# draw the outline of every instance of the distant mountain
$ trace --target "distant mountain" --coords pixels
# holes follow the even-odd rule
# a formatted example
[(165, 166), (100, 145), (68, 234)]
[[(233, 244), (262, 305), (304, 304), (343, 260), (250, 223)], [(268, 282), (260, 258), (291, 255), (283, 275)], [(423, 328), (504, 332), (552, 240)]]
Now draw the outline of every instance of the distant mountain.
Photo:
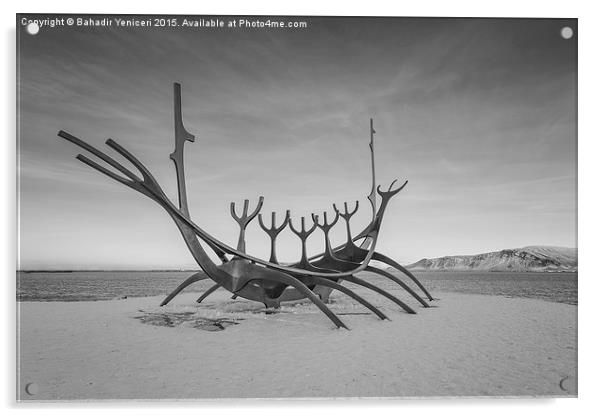
[(577, 271), (577, 248), (572, 248), (545, 246), (529, 246), (524, 248), (500, 250), (501, 251), (472, 255), (448, 256), (430, 259), (423, 259), (405, 267), (411, 270), (427, 270), (450, 271), (472, 270), (483, 271), (549, 272), (558, 271)]

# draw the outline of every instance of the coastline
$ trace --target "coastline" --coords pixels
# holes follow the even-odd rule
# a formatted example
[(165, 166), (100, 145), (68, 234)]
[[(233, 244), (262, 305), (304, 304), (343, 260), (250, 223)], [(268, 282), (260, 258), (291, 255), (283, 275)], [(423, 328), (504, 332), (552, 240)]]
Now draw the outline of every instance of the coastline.
[[(179, 296), (166, 308), (157, 307), (162, 297), (146, 297), (104, 301), (40, 302), (18, 302), (18, 400), (26, 401), (137, 399), (287, 398), (500, 396), (521, 397), (541, 396), (576, 397), (577, 341), (577, 306), (538, 300), (458, 293), (439, 293), (432, 309), (417, 308), (417, 315), (407, 315), (388, 300), (363, 290), (358, 292), (384, 311), (391, 321), (382, 321), (343, 295), (336, 294), (331, 307), (352, 330), (335, 330), (326, 317), (308, 303), (286, 303), (278, 314), (266, 314), (262, 305), (242, 300), (232, 301), (226, 291), (217, 291), (199, 306), (193, 303), (198, 294), (188, 293)], [(39, 386), (38, 394), (31, 396), (23, 389), (31, 381)], [(224, 331), (212, 331), (211, 320), (224, 319)]]

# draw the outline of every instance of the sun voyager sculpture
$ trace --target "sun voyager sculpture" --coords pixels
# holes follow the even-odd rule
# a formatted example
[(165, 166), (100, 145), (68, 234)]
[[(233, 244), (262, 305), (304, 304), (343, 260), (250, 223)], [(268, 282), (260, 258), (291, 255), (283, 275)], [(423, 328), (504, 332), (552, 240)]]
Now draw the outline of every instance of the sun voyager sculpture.
[[(249, 213), (249, 200), (245, 200), (239, 216), (233, 201), (230, 206), (231, 214), (240, 227), (237, 247), (233, 248), (206, 232), (191, 219), (187, 199), (183, 154), (186, 141), (194, 142), (195, 137), (185, 129), (182, 119), (180, 84), (174, 83), (175, 150), (169, 155), (175, 165), (179, 200), (177, 206), (169, 199), (151, 172), (132, 154), (112, 139), (107, 139), (106, 144), (132, 164), (138, 172), (134, 173), (111, 157), (80, 139), (62, 130), (57, 135), (78, 146), (101, 160), (112, 169), (79, 153), (76, 158), (112, 179), (146, 196), (163, 207), (175, 223), (192, 255), (202, 270), (190, 276), (165, 298), (161, 305), (166, 305), (183, 289), (195, 282), (207, 279), (216, 282), (196, 301), (201, 301), (217, 289), (224, 288), (238, 297), (263, 303), (267, 308), (278, 308), (282, 302), (309, 299), (339, 328), (348, 328), (327, 305), (330, 294), (336, 290), (354, 299), (383, 320), (389, 318), (371, 303), (343, 284), (350, 283), (366, 288), (394, 302), (407, 313), (416, 314), (415, 310), (392, 294), (356, 275), (363, 271), (386, 277), (406, 291), (423, 307), (429, 307), (427, 301), (402, 280), (388, 271), (370, 265), (370, 261), (379, 261), (397, 270), (413, 281), (429, 302), (433, 300), (432, 296), (412, 273), (389, 257), (375, 250), (386, 208), (390, 200), (404, 188), (408, 181), (394, 189), (395, 181), (385, 190), (375, 186), (374, 147), (374, 132), (372, 118), (370, 122), (370, 147), (372, 174), (372, 189), (367, 197), (372, 209), (372, 220), (362, 231), (354, 235), (351, 231), (350, 220), (358, 210), (359, 201), (351, 211), (345, 202), (341, 210), (333, 203), (334, 216), (330, 220), (326, 211), (320, 216), (312, 214), (311, 219), (300, 218), (300, 229), (295, 226), (288, 209), (281, 224), (277, 225), (275, 212), (271, 212), (271, 226), (267, 227), (261, 213), (264, 197), (260, 197), (254, 210)], [(272, 242), (270, 260), (260, 259), (245, 252), (245, 229), (255, 217)], [(292, 264), (281, 264), (276, 255), (276, 238), (287, 226), (300, 239), (301, 255), (299, 262)], [(307, 255), (306, 240), (317, 228), (324, 234), (324, 252), (311, 257)], [(335, 247), (330, 242), (329, 231), (342, 218), (346, 226), (346, 242)], [(222, 263), (217, 265), (208, 255), (207, 250), (213, 251)], [(377, 193), (381, 198), (377, 207)]]

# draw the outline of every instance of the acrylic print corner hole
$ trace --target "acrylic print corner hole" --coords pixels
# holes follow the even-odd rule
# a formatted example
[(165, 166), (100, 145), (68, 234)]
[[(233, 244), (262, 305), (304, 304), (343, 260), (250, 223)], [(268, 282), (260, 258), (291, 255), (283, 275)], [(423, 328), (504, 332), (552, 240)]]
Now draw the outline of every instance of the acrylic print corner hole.
[(27, 33), (31, 35), (35, 35), (39, 32), (40, 28), (37, 22), (31, 22), (26, 25), (26, 29)]
[(572, 38), (574, 33), (572, 28), (570, 26), (566, 26), (561, 29), (561, 35), (564, 39), (568, 39), (567, 40)]

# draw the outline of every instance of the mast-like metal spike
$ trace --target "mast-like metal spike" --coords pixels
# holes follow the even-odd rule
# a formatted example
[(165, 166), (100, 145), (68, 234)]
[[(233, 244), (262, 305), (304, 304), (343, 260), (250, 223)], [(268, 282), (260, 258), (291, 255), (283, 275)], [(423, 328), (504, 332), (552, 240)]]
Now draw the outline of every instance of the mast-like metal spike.
[(371, 156), (371, 165), (372, 183), (372, 187), (370, 193), (367, 197), (372, 207), (372, 219), (374, 222), (376, 215), (376, 196), (375, 173), (374, 147), (374, 134), (376, 133), (373, 127), (373, 120), (374, 119), (370, 118), (370, 142), (369, 144)]

